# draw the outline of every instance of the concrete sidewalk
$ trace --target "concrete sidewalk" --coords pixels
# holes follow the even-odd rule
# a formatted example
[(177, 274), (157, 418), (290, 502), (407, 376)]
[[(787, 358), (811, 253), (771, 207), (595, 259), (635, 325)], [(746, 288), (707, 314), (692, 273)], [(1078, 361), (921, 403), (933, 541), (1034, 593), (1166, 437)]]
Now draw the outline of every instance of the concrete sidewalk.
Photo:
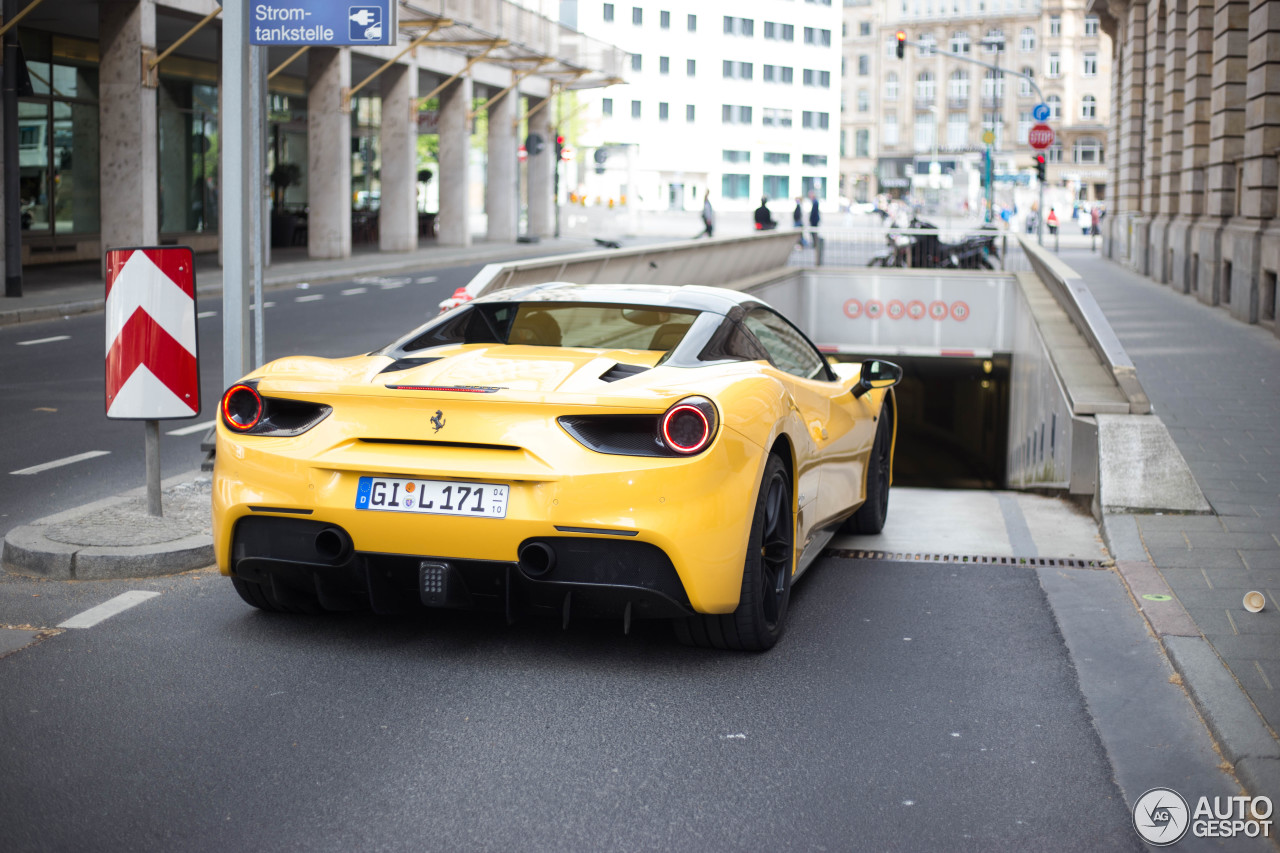
[[(1267, 330), (1242, 324), (1224, 312), (1131, 272), (1084, 249), (1063, 249), (1058, 256), (1083, 277), (1138, 371), (1143, 386), (1213, 511), (1206, 515), (1107, 515), (1102, 522), (1108, 544), (1136, 602), (1157, 634), (1238, 777), (1253, 794), (1280, 795), (1280, 578), (1280, 342)], [(1249, 613), (1241, 602), (1248, 591), (1261, 591), (1267, 602), (1262, 612)]]

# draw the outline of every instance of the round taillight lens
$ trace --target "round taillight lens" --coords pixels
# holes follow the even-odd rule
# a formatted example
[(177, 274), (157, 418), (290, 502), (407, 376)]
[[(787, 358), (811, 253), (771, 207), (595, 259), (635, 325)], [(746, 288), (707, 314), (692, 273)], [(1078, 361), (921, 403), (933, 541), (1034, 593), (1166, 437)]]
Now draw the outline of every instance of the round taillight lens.
[(248, 431), (258, 424), (264, 411), (261, 397), (253, 387), (243, 384), (237, 384), (229, 389), (222, 398), (221, 406), (224, 422), (229, 428), (241, 432)]
[(707, 446), (712, 436), (712, 424), (706, 413), (698, 406), (691, 403), (680, 403), (670, 409), (664, 416), (661, 423), (663, 439), (670, 448), (682, 454), (691, 454), (699, 452)]

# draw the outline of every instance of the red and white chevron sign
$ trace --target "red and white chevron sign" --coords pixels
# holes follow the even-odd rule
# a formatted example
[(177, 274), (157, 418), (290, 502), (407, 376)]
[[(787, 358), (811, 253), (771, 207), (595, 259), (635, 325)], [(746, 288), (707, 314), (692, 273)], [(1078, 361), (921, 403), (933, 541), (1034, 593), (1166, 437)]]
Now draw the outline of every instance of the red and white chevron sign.
[(108, 249), (107, 260), (105, 315), (106, 325), (106, 413), (108, 418), (149, 420), (191, 418), (200, 414), (200, 398), (193, 251), (186, 247)]

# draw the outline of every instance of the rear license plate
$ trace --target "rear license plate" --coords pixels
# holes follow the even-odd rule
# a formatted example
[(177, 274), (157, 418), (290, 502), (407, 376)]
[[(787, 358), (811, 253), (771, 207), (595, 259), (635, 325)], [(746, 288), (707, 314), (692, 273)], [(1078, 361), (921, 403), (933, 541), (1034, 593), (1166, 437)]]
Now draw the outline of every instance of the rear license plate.
[(359, 478), (355, 507), (359, 510), (373, 510), (495, 518), (505, 518), (509, 489), (508, 485), (426, 480), (371, 477)]

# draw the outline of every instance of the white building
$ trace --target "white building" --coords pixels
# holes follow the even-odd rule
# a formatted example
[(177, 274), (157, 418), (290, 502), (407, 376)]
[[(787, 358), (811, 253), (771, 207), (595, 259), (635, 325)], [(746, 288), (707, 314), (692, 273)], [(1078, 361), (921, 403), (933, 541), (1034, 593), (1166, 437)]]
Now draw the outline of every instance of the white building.
[(699, 210), (706, 189), (717, 211), (750, 211), (767, 194), (775, 217), (789, 223), (794, 197), (815, 191), (823, 209), (834, 212), (839, 191), (841, 10), (832, 0), (705, 0), (695, 3), (581, 1), (562, 4), (562, 22), (632, 53), (626, 84), (584, 93), (585, 133), (578, 141), (582, 163), (579, 185), (565, 188), (602, 201), (628, 202), (648, 210)]

